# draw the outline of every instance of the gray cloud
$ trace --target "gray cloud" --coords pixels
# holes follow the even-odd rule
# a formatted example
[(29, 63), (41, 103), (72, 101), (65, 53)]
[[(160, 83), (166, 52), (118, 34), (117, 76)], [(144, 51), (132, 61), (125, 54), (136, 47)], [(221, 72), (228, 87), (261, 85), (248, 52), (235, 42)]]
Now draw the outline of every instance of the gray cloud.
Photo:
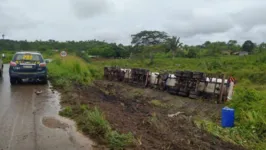
[(82, 19), (87, 18), (93, 17), (98, 15), (106, 13), (110, 11), (112, 7), (112, 3), (110, 1), (106, 0), (71, 0), (71, 4), (73, 8), (74, 12), (77, 17)]
[(265, 25), (266, 23), (266, 19), (264, 15), (262, 14), (266, 14), (266, 10), (265, 8), (266, 4), (265, 2), (261, 2), (263, 3), (259, 5), (256, 5), (250, 8), (246, 8), (239, 12), (235, 13), (234, 13), (230, 16), (235, 20), (235, 24), (236, 24), (240, 25), (243, 29), (247, 31), (252, 29), (254, 27), (260, 25)]
[(194, 36), (198, 34), (206, 34), (221, 33), (225, 32), (234, 27), (234, 26), (232, 23), (230, 18), (222, 17), (195, 17), (190, 20), (185, 21), (181, 22), (177, 20), (178, 21), (172, 21), (168, 22), (165, 26), (165, 28), (167, 28), (169, 33), (176, 34), (183, 37), (189, 37)]
[(32, 19), (31, 19), (24, 13), (19, 10), (15, 9), (14, 7), (10, 7), (5, 5), (7, 1), (2, 1), (2, 5), (0, 5), (0, 33), (3, 34), (9, 33), (10, 35), (12, 32), (13, 31), (24, 30), (34, 28), (38, 25), (38, 22), (36, 20)]
[(168, 32), (170, 35), (181, 36), (181, 41), (187, 44), (201, 44), (207, 40), (212, 41), (227, 41), (231, 39), (237, 40), (241, 42), (248, 39), (258, 43), (266, 39), (266, 21), (264, 15), (266, 12), (266, 1), (258, 0), (198, 0), (188, 0), (184, 1), (178, 0), (169, 0), (166, 2), (159, 0), (70, 0), (48, 0), (44, 1), (34, 0), (25, 0), (21, 1), (15, 0), (1, 0), (0, 7), (0, 32), (6, 33), (6, 37), (17, 40), (22, 39), (33, 40), (40, 39), (44, 40), (53, 39), (61, 41), (70, 40), (88, 40), (92, 39), (105, 40), (109, 42), (116, 42), (126, 44), (130, 44), (130, 34), (134, 34), (142, 30), (160, 30)]

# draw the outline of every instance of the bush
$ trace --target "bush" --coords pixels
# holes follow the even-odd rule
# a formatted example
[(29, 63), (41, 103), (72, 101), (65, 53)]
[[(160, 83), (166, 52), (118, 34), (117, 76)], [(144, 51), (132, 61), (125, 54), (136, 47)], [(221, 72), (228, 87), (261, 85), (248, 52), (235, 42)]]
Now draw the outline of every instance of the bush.
[(256, 109), (257, 105), (263, 98), (258, 92), (253, 89), (241, 88), (240, 89), (236, 89), (235, 94), (232, 101), (230, 101), (229, 106), (235, 109), (236, 112), (236, 116), (238, 120), (243, 119), (246, 114), (244, 113), (243, 115), (243, 111), (249, 111), (253, 109)]
[(58, 113), (62, 116), (69, 117), (72, 117), (73, 113), (72, 108), (69, 106), (66, 107), (61, 111)]
[(105, 118), (103, 114), (103, 113), (100, 112), (98, 108), (95, 107), (93, 110), (85, 112), (84, 115), (82, 122), (83, 126), (82, 127), (82, 131), (91, 135), (92, 136), (99, 136), (103, 137), (108, 133), (111, 128), (108, 122)]
[(107, 140), (109, 144), (109, 147), (112, 149), (120, 150), (125, 149), (123, 148), (129, 145), (133, 144), (134, 140), (134, 135), (133, 137), (132, 133), (124, 134), (120, 134), (116, 131), (112, 131), (107, 134)]
[(56, 57), (52, 62), (48, 64), (48, 70), (49, 76), (54, 82), (56, 86), (66, 87), (65, 83), (66, 84), (68, 85), (68, 83), (75, 82), (79, 84), (85, 84), (83, 85), (89, 84), (95, 79), (101, 77), (101, 73), (97, 73), (99, 72), (103, 72), (98, 70), (100, 69), (90, 65), (89, 66), (86, 62), (79, 58), (74, 56), (68, 56), (65, 58), (60, 58)]

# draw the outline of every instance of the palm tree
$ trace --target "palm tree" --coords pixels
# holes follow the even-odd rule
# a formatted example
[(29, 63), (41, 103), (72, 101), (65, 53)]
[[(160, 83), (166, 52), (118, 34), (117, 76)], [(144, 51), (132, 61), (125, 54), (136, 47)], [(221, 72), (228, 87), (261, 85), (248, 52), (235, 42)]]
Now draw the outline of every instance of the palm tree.
[(3, 33), (2, 36), (3, 40), (5, 36)]
[(178, 50), (182, 47), (182, 43), (180, 43), (180, 37), (178, 38), (175, 36), (174, 36), (168, 40), (169, 47), (172, 52), (173, 58), (173, 60), (175, 56), (177, 51)]

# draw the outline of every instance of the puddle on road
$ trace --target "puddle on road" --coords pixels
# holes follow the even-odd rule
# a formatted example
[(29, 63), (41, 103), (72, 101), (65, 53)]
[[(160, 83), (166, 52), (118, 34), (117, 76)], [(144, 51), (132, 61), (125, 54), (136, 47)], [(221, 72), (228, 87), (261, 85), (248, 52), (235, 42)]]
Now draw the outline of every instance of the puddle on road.
[(50, 117), (52, 116), (47, 116), (42, 118), (42, 124), (46, 127), (52, 129), (60, 129), (64, 130), (67, 134), (70, 141), (75, 145), (79, 145), (86, 149), (97, 150), (109, 150), (109, 149), (102, 145), (99, 145), (92, 140), (85, 136), (81, 133), (77, 131), (75, 124), (75, 122), (67, 118), (65, 118), (60, 116), (56, 116)]
[(58, 91), (54, 90), (51, 84), (49, 82), (48, 90), (47, 90), (38, 96), (46, 95), (45, 96), (47, 101), (44, 102), (43, 105), (39, 105), (41, 106), (40, 114), (42, 118), (40, 120), (44, 126), (50, 129), (61, 129), (65, 132), (66, 132), (68, 136), (70, 141), (75, 145), (83, 145), (85, 149), (100, 150), (109, 150), (105, 146), (99, 145), (95, 142), (81, 133), (77, 130), (75, 121), (71, 120), (71, 119), (60, 116), (58, 114), (61, 108), (60, 101), (61, 95)]
[(66, 130), (64, 129), (69, 128), (69, 125), (65, 123), (63, 123), (55, 118), (51, 117), (44, 117), (42, 120), (43, 125), (44, 125), (49, 128), (58, 128)]

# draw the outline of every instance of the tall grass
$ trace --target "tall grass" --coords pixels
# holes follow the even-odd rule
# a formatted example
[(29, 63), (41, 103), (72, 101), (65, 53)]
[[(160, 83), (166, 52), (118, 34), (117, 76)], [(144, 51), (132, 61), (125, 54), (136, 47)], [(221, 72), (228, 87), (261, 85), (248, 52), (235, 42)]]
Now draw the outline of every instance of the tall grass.
[(60, 86), (64, 86), (69, 84), (73, 82), (80, 84), (87, 84), (91, 83), (94, 79), (101, 78), (102, 76), (101, 71), (98, 70), (100, 69), (94, 66), (90, 65), (89, 65), (82, 59), (78, 57), (74, 56), (68, 56), (64, 58), (56, 57), (55, 56), (52, 62), (48, 64), (48, 68), (49, 76), (54, 82), (55, 85)]
[(218, 136), (227, 141), (242, 145), (251, 149), (266, 149), (261, 147), (266, 144), (266, 105), (266, 96), (264, 92), (260, 92), (250, 88), (237, 88), (233, 97), (233, 100), (227, 103), (228, 106), (235, 109), (235, 128), (223, 128), (219, 125), (215, 123), (207, 121), (197, 121), (197, 124), (217, 136)]

